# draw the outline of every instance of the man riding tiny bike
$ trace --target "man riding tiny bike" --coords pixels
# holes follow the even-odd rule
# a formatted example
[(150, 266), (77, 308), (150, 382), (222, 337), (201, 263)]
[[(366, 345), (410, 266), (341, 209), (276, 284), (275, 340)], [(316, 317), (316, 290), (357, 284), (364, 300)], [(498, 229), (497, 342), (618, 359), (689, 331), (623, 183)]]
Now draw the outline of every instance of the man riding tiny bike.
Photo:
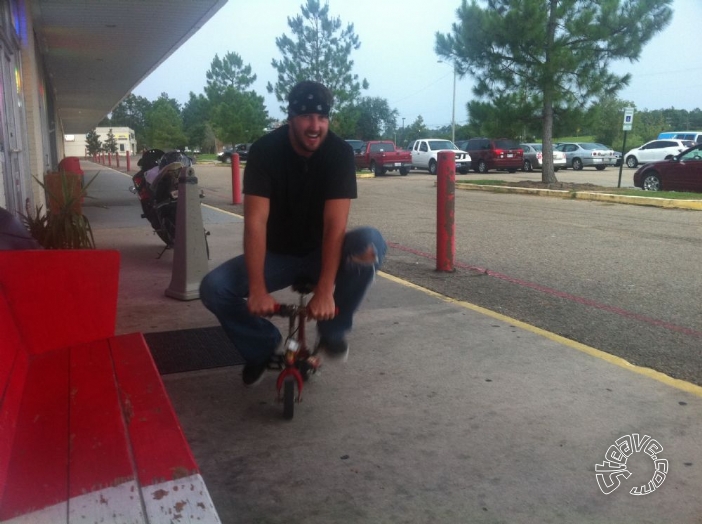
[[(204, 305), (213, 312), (245, 361), (242, 377), (245, 386), (256, 385), (261, 379), (276, 351), (284, 342), (281, 332), (266, 318), (276, 313), (278, 303), (271, 293), (291, 286), (301, 278), (312, 284), (308, 290), (312, 295), (301, 311), (301, 325), (308, 319), (316, 320), (318, 337), (312, 353), (324, 352), (332, 357), (345, 358), (348, 353), (347, 332), (351, 329), (353, 317), (384, 258), (387, 247), (380, 233), (375, 228), (367, 227), (346, 231), (351, 201), (357, 197), (355, 162), (352, 148), (329, 129), (329, 115), (333, 99), (328, 89), (318, 82), (304, 81), (293, 87), (288, 98), (288, 124), (269, 133), (252, 144), (244, 172), (244, 254), (229, 260), (206, 275), (201, 284), (200, 296)], [(282, 378), (292, 376), (301, 390), (294, 371), (290, 371)]]

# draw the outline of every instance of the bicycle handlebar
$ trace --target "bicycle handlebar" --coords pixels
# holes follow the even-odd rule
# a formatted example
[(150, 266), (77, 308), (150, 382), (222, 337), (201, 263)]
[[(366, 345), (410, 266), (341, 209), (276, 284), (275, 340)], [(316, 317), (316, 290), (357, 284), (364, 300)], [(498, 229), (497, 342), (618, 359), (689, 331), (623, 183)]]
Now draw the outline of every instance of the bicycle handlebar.
[[(292, 317), (296, 315), (301, 312), (306, 313), (308, 307), (303, 306), (288, 304), (284, 304), (276, 303), (273, 314), (278, 316), (285, 317)], [(339, 308), (335, 307), (334, 317), (339, 314)]]

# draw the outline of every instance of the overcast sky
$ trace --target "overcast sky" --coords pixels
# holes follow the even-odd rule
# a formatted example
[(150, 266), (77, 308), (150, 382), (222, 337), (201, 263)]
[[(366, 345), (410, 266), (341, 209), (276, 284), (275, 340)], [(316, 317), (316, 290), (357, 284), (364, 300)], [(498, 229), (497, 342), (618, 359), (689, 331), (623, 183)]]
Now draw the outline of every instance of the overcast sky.
[[(371, 86), (362, 95), (387, 99), (391, 107), (399, 111), (398, 125), (410, 125), (420, 114), (429, 128), (451, 124), (453, 77), (452, 66), (438, 62), (434, 49), (435, 32), (450, 33), (461, 0), (356, 0), (352, 1), (329, 0), (330, 15), (341, 18), (343, 25), (352, 23), (361, 43), (360, 49), (351, 53), (355, 72), (361, 79), (366, 78)], [(266, 91), (266, 83), (275, 83), (276, 75), (270, 60), (282, 58), (274, 40), (284, 34), (292, 35), (286, 19), (298, 15), (305, 0), (230, 0), (205, 25), (135, 89), (133, 93), (153, 101), (163, 92), (183, 103), (189, 99), (189, 92), (204, 93), (206, 73), (216, 52), (221, 57), (228, 52), (237, 52), (258, 77), (252, 88), (262, 96), (271, 117), (283, 119), (277, 100)], [(634, 103), (639, 110), (670, 108), (693, 110), (702, 107), (702, 56), (699, 52), (702, 27), (702, 0), (673, 0), (673, 21), (644, 48), (639, 63), (621, 63), (621, 71), (632, 73), (631, 85), (618, 96)], [(467, 123), (466, 103), (473, 98), (471, 77), (456, 80), (456, 124)]]

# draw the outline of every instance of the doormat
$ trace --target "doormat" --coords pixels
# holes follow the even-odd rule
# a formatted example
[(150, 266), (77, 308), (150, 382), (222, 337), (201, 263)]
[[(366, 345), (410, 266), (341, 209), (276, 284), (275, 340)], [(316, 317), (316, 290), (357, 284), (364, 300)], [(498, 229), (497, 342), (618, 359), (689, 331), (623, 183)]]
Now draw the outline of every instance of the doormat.
[(144, 333), (144, 337), (150, 349), (157, 368), (162, 375), (244, 364), (244, 360), (235, 348), (220, 326), (150, 333)]

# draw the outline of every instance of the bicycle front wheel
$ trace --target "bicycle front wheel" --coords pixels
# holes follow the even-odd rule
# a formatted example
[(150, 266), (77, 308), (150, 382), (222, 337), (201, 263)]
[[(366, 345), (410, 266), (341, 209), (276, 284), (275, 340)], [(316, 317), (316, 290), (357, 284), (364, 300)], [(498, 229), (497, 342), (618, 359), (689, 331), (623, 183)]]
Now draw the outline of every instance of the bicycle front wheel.
[(283, 415), (284, 419), (288, 420), (292, 419), (294, 415), (295, 393), (295, 381), (293, 377), (289, 377), (284, 380), (283, 386)]

